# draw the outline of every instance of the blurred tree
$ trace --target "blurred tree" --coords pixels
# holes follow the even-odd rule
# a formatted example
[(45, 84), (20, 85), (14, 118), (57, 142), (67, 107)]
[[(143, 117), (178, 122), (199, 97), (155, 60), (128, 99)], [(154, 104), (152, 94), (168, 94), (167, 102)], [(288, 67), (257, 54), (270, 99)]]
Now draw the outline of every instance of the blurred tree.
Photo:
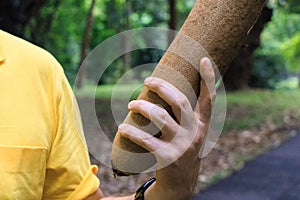
[(176, 2), (178, 1), (174, 0), (169, 0), (169, 20), (168, 25), (169, 29), (176, 30), (177, 28), (177, 11)]
[(43, 5), (37, 13), (28, 21), (25, 34), (25, 37), (29, 39), (35, 43), (41, 46), (46, 46), (46, 42), (48, 38), (48, 34), (51, 32), (53, 20), (55, 19), (57, 12), (58, 9), (62, 1), (60, 0), (44, 0), (45, 3)]
[(270, 0), (273, 5), (275, 4), (276, 7), (282, 8), (288, 12), (291, 13), (300, 13), (300, 4), (299, 0)]
[(284, 66), (284, 61), (281, 56), (257, 54), (259, 55), (255, 55), (255, 61), (253, 69), (249, 78), (249, 86), (251, 87), (262, 88), (273, 89), (277, 86), (275, 85), (286, 76), (288, 72), (286, 68)]
[(300, 32), (297, 32), (297, 33), (287, 40), (282, 44), (281, 49), (283, 55), (286, 60), (288, 69), (293, 72), (300, 72)]
[(25, 29), (26, 25), (27, 25), (31, 18), (38, 14), (41, 9), (44, 5), (47, 0), (29, 0), (25, 1), (19, 0), (1, 0), (0, 3), (0, 27), (1, 29), (11, 33), (20, 37), (24, 37)]
[(298, 0), (282, 0), (280, 3), (284, 10), (292, 14), (293, 15), (289, 18), (294, 18), (294, 22), (296, 17), (297, 18), (296, 23), (298, 24), (293, 27), (298, 31), (291, 38), (283, 43), (282, 47), (282, 51), (286, 61), (287, 61), (287, 65), (288, 69), (292, 71), (293, 73), (297, 73), (298, 77), (299, 89), (300, 87), (300, 52), (299, 48), (300, 44), (300, 1)]
[[(144, 27), (167, 27), (168, 19), (169, 19), (168, 4), (165, 0), (154, 0), (150, 1), (130, 0), (113, 0), (105, 2), (104, 8), (106, 15), (103, 19), (104, 29), (95, 28), (93, 33), (95, 37), (93, 38), (107, 38), (125, 30)], [(129, 69), (138, 65), (150, 62), (157, 62), (157, 54), (162, 55), (161, 50), (149, 49), (142, 49), (124, 55), (110, 65), (106, 70), (104, 74), (98, 84), (109, 83), (115, 83), (119, 78), (123, 74)], [(129, 34), (127, 34), (126, 42), (124, 41), (125, 48), (130, 49), (131, 42), (131, 38)], [(92, 73), (88, 76), (95, 76)], [(142, 56), (140, 54), (148, 54)]]
[[(255, 55), (256, 62), (253, 69), (250, 82), (251, 86), (260, 87), (274, 88), (277, 82), (294, 74), (298, 74), (300, 81), (300, 56), (299, 49), (300, 39), (299, 35), (300, 29), (300, 13), (296, 12), (298, 9), (290, 9), (290, 2), (296, 8), (300, 3), (299, 1), (289, 0), (283, 1), (271, 0), (270, 4), (274, 9), (274, 13), (271, 21), (264, 30), (261, 36), (262, 40), (262, 45), (256, 52), (256, 57)], [(265, 75), (268, 71), (269, 75)]]
[(196, 1), (196, 0), (181, 0), (177, 1), (177, 6), (176, 4), (177, 12), (177, 16), (178, 14), (177, 21), (177, 27), (181, 27), (191, 10), (193, 6)]
[(72, 84), (80, 61), (81, 50), (81, 46), (87, 22), (87, 18), (89, 10), (91, 4), (91, 0), (47, 0), (38, 14), (31, 18), (26, 28), (26, 38), (41, 46), (51, 52), (57, 58), (64, 68), (67, 76)]
[[(130, 30), (131, 26), (130, 20), (129, 18), (131, 14), (132, 10), (131, 9), (131, 5), (129, 1), (126, 1), (124, 6), (124, 10), (125, 26), (125, 30)], [(123, 70), (126, 71), (130, 69), (131, 63), (131, 52), (127, 53), (123, 56)], [(132, 39), (130, 34), (128, 33), (124, 39), (123, 44), (124, 44), (124, 48), (126, 52), (130, 51), (131, 47), (131, 41)]]
[(229, 67), (224, 76), (223, 79), (226, 89), (231, 90), (235, 90), (247, 88), (249, 85), (249, 80), (254, 64), (254, 57), (253, 53), (260, 45), (260, 35), (266, 24), (271, 20), (272, 14), (272, 10), (267, 5), (263, 9), (261, 14), (256, 23), (245, 40), (245, 44), (239, 51), (236, 57), (229, 66)]
[[(169, 0), (169, 15), (168, 28), (172, 30), (176, 30), (177, 28), (177, 11), (176, 2), (178, 1), (174, 0)], [(172, 42), (173, 38), (172, 36), (168, 38), (170, 44)]]
[[(91, 33), (94, 21), (94, 14), (93, 14), (96, 2), (96, 0), (92, 0), (89, 9), (83, 36), (82, 40), (81, 49), (81, 54), (79, 63), (77, 71), (78, 72), (80, 68), (88, 54), (90, 49), (91, 35)], [(86, 72), (83, 70), (86, 68), (82, 68), (84, 69), (81, 69), (81, 73), (77, 73), (77, 87), (80, 88), (83, 86), (83, 82), (86, 77)]]

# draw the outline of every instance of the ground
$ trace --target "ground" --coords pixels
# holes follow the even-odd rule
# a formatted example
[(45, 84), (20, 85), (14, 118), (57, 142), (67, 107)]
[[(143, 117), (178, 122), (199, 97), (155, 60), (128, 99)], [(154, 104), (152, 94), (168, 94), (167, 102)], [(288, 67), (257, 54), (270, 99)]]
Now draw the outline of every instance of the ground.
[[(245, 163), (258, 155), (263, 153), (274, 147), (278, 146), (288, 138), (294, 134), (294, 130), (299, 129), (298, 118), (299, 120), (299, 113), (289, 112), (283, 112), (280, 117), (282, 122), (279, 125), (271, 120), (264, 121), (258, 126), (252, 128), (235, 131), (230, 130), (223, 133), (215, 147), (202, 162), (200, 175), (198, 181), (197, 192), (206, 188), (206, 187), (223, 178), (230, 175), (233, 171), (241, 169)], [(101, 188), (104, 192), (105, 195), (121, 195), (134, 193), (136, 189), (154, 174), (143, 174), (127, 177), (120, 177), (114, 178), (110, 168), (102, 164), (92, 157), (91, 159), (93, 163), (99, 165), (100, 169), (98, 175), (101, 181)], [(116, 124), (107, 119), (111, 117), (106, 117), (102, 122), (103, 130), (114, 132), (116, 129)], [(110, 112), (101, 110), (102, 115), (103, 117), (103, 111), (105, 116), (111, 116)], [(104, 105), (108, 102), (98, 101), (96, 103)], [(245, 110), (241, 110), (240, 114), (244, 114)], [(90, 129), (86, 131), (92, 132), (93, 130)]]

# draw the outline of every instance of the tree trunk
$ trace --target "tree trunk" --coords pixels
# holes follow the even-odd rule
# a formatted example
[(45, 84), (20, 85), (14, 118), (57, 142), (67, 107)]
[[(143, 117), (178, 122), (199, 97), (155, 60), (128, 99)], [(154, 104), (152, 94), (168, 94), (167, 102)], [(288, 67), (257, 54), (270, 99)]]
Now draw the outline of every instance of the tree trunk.
[(250, 33), (246, 38), (244, 47), (240, 49), (236, 57), (229, 65), (229, 67), (225, 74), (223, 78), (224, 84), (227, 90), (236, 90), (248, 88), (249, 78), (251, 74), (253, 68), (254, 62), (254, 57), (253, 53), (260, 45), (260, 35), (267, 22), (271, 21), (272, 14), (272, 10), (266, 6), (263, 7), (262, 13)]
[[(125, 54), (123, 58), (124, 65), (124, 72), (125, 72), (130, 69), (131, 61), (131, 54), (132, 53), (128, 52), (131, 48), (131, 35), (128, 33), (127, 33), (123, 42), (125, 48), (124, 48), (127, 53)], [(129, 30), (130, 28), (130, 22), (129, 18), (132, 11), (131, 12), (131, 7), (130, 2), (126, 1), (124, 6), (125, 6), (124, 12), (125, 24), (125, 30)]]
[[(187, 96), (192, 106), (195, 106), (200, 90), (199, 85), (200, 81), (200, 77), (197, 70), (201, 59), (206, 56), (211, 58), (218, 67), (219, 71), (223, 74), (227, 66), (232, 60), (241, 46), (242, 41), (257, 18), (266, 0), (237, 1), (235, 0), (197, 0), (191, 12), (180, 31), (161, 60), (152, 74), (152, 76), (161, 78), (171, 83)], [(115, 175), (127, 175), (141, 172), (148, 169), (154, 165), (156, 161), (153, 155), (117, 133), (113, 143), (112, 154), (112, 164)], [(159, 136), (160, 134), (153, 126), (149, 125), (150, 121), (138, 114), (130, 112), (123, 122), (136, 126), (153, 135)], [(154, 93), (144, 89), (137, 99), (143, 99), (161, 105), (173, 116), (170, 106)]]
[(20, 37), (24, 37), (24, 32), (25, 27), (31, 18), (33, 16), (37, 14), (45, 3), (47, 1), (45, 0), (29, 0), (20, 2), (19, 0), (1, 0), (0, 3), (0, 29), (1, 29), (15, 35)]
[(40, 46), (45, 46), (45, 43), (47, 39), (48, 34), (51, 32), (52, 24), (57, 10), (62, 1), (60, 0), (49, 0), (45, 6), (47, 7), (51, 7), (51, 11), (46, 12), (48, 13), (42, 12), (44, 13), (39, 12), (32, 16), (32, 18), (29, 22), (28, 24), (30, 39), (32, 41)]
[[(91, 34), (92, 29), (94, 20), (93, 12), (95, 5), (96, 0), (92, 0), (89, 10), (88, 14), (87, 21), (83, 36), (81, 51), (81, 55), (79, 64), (78, 68), (77, 72), (78, 71), (81, 65), (84, 64), (84, 60), (88, 54), (90, 46)], [(77, 79), (76, 84), (77, 82), (77, 88), (81, 88), (83, 86), (83, 82), (85, 78), (86, 74), (85, 71), (81, 70), (81, 72), (77, 74)]]
[[(174, 30), (176, 30), (177, 26), (177, 15), (176, 0), (169, 0), (169, 18), (168, 25), (169, 29)], [(173, 38), (171, 35), (169, 38), (169, 45), (172, 42)]]
[(177, 15), (176, 0), (169, 0), (169, 20), (168, 25), (169, 29), (176, 30), (177, 26)]

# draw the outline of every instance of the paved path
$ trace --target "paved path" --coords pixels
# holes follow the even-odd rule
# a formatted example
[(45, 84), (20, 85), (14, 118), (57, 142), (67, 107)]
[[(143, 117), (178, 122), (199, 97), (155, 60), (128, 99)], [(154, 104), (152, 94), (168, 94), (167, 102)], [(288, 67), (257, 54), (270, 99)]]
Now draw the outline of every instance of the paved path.
[(220, 182), (194, 197), (193, 200), (300, 200), (300, 134), (297, 135), (279, 147), (259, 157), (247, 164), (241, 171), (237, 172), (230, 177)]

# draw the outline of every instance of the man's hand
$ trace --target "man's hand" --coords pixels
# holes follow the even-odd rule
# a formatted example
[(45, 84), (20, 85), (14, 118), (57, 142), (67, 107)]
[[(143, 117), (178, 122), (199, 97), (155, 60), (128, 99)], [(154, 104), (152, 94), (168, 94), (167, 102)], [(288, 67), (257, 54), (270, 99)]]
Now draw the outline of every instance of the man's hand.
[(156, 182), (145, 192), (145, 200), (156, 199), (154, 200), (167, 199), (188, 199), (192, 194), (197, 181), (200, 165), (200, 159), (199, 154), (209, 127), (213, 103), (214, 101), (216, 92), (215, 87), (215, 77), (212, 65), (208, 58), (203, 58), (200, 63), (201, 84), (200, 82), (201, 92), (195, 109), (192, 108), (186, 96), (180, 92), (177, 88), (162, 79), (151, 77), (145, 80), (145, 86), (157, 94), (171, 106), (176, 119), (174, 119), (162, 108), (149, 102), (143, 100), (139, 100), (131, 102), (128, 107), (132, 112), (139, 113), (152, 121), (156, 126), (161, 127), (162, 137), (156, 138), (149, 134), (133, 126), (126, 124), (119, 125), (119, 130), (122, 136), (141, 146), (155, 155), (157, 162)]

